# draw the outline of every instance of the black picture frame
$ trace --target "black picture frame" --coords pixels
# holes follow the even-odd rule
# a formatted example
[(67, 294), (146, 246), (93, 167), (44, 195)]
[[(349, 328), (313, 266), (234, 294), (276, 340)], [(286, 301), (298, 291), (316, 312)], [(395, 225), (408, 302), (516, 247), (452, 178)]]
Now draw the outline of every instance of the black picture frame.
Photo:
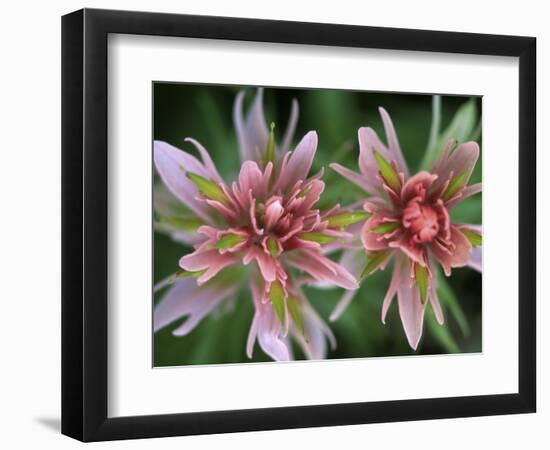
[[(536, 38), (528, 37), (401, 29), (233, 18), (84, 9), (62, 17), (62, 433), (83, 441), (92, 441), (339, 425), (535, 412), (536, 404), (536, 92)], [(109, 418), (107, 414), (108, 381), (107, 376), (107, 270), (108, 266), (107, 195), (107, 38), (109, 33), (186, 37), (230, 40), (453, 53), (512, 56), (519, 58), (519, 286), (518, 297), (519, 319), (519, 392), (506, 394), (307, 406)]]

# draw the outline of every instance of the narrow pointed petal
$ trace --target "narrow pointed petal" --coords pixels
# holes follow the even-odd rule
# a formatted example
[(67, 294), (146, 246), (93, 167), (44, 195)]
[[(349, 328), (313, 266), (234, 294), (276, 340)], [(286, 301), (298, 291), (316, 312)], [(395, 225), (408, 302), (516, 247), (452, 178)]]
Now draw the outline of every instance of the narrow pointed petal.
[(379, 178), (379, 168), (374, 155), (374, 151), (378, 152), (382, 158), (390, 164), (394, 162), (397, 164), (397, 171), (403, 173), (407, 172), (406, 167), (402, 167), (394, 154), (387, 149), (385, 145), (381, 142), (376, 133), (372, 128), (367, 127), (363, 127), (358, 130), (359, 147), (360, 145), (359, 165), (361, 172), (368, 181), (369, 187), (368, 192), (375, 196), (385, 196), (382, 182)]
[(153, 313), (153, 327), (155, 332), (161, 329), (184, 316), (188, 316), (187, 320), (173, 333), (181, 336), (188, 333), (208, 314), (225, 299), (234, 294), (238, 287), (238, 283), (232, 284), (223, 284), (215, 281), (199, 286), (194, 278), (182, 278), (175, 282), (174, 284), (155, 307)]
[(447, 155), (445, 153), (442, 158), (434, 167), (436, 168), (432, 172), (438, 175), (438, 185), (446, 182), (451, 179), (451, 181), (460, 177), (460, 187), (467, 185), (474, 167), (479, 156), (479, 146), (476, 142), (470, 141), (461, 144)]
[(230, 253), (221, 254), (216, 250), (210, 250), (202, 251), (198, 250), (198, 251), (185, 256), (180, 259), (179, 264), (182, 269), (193, 272), (206, 270), (197, 280), (198, 284), (203, 284), (218, 274), (220, 271), (229, 266), (238, 263), (239, 257)]
[[(364, 252), (361, 248), (361, 250), (347, 250), (343, 252), (342, 257), (339, 264), (345, 268), (358, 280), (363, 268), (365, 259)], [(357, 292), (356, 290), (346, 290), (336, 305), (329, 318), (330, 321), (335, 321), (342, 315), (349, 305)]]
[(258, 280), (251, 279), (249, 284), (253, 299), (255, 308), (255, 314), (248, 337), (247, 346), (247, 354), (251, 357), (255, 338), (257, 337), (260, 346), (265, 353), (273, 359), (277, 361), (287, 361), (292, 359), (292, 354), (290, 349), (290, 345), (287, 339), (281, 336), (282, 332), (280, 321), (270, 303), (264, 304), (262, 301), (262, 292), (259, 286)]
[(297, 123), (299, 114), (299, 107), (297, 99), (293, 99), (291, 109), (289, 120), (287, 126), (279, 152), (280, 154), (284, 154), (289, 151), (296, 128)]
[(462, 190), (461, 195), (450, 200), (446, 204), (446, 208), (450, 209), (457, 205), (457, 204), (474, 195), (482, 192), (482, 183), (476, 183), (466, 187)]
[(310, 249), (303, 249), (288, 256), (288, 263), (297, 268), (306, 272), (318, 281), (323, 281), (330, 282), (346, 289), (357, 289), (358, 285), (354, 276), (347, 270), (343, 267), (329, 259), (317, 251)]
[(243, 259), (243, 264), (248, 265), (252, 260), (256, 260), (256, 262), (265, 282), (272, 282), (276, 280), (277, 268), (274, 260), (271, 256), (264, 252), (263, 248), (257, 246), (253, 246), (247, 252)]
[(173, 194), (198, 216), (209, 223), (212, 221), (210, 214), (208, 205), (197, 199), (199, 192), (196, 186), (185, 174), (186, 170), (207, 178), (211, 175), (200, 162), (195, 157), (164, 142), (160, 141), (154, 141), (154, 159), (155, 165), (164, 183)]
[(206, 170), (209, 174), (209, 178), (221, 184), (223, 181), (212, 159), (211, 158), (209, 153), (201, 143), (192, 138), (189, 137), (184, 140), (191, 143), (196, 147), (200, 154), (203, 161), (204, 166)]
[(471, 250), (469, 259), (467, 265), (477, 271), (481, 273), (482, 271), (482, 247), (476, 247)]
[(400, 280), (400, 270), (399, 265), (397, 260), (393, 270), (391, 281), (387, 291), (384, 298), (381, 310), (381, 320), (383, 324), (385, 324), (387, 313), (395, 295), (397, 292), (398, 285)]
[(325, 359), (328, 351), (327, 338), (332, 349), (336, 349), (336, 340), (331, 330), (323, 320), (317, 313), (305, 298), (302, 298), (302, 307), (305, 339), (301, 333), (295, 333), (295, 336), (303, 350), (307, 358), (311, 360), (316, 360)]
[(280, 172), (279, 177), (274, 187), (275, 191), (279, 190), (284, 191), (291, 188), (298, 180), (305, 180), (310, 170), (317, 147), (318, 138), (316, 131), (309, 131), (298, 144), (295, 149), (285, 161), (284, 159)]
[(388, 113), (384, 108), (380, 107), (379, 110), (382, 119), (387, 140), (389, 153), (391, 154), (392, 160), (395, 160), (398, 166), (404, 174), (406, 176), (408, 176), (408, 169), (400, 147), (395, 129), (392, 121)]
[(399, 264), (398, 270), (397, 293), (399, 309), (399, 313), (404, 330), (409, 344), (413, 350), (416, 350), (422, 334), (424, 312), (426, 304), (421, 304), (419, 289), (411, 282), (409, 265), (406, 259), (402, 257), (397, 263)]
[(253, 105), (245, 119), (243, 111), (244, 91), (241, 91), (237, 96), (234, 104), (233, 117), (239, 143), (241, 159), (243, 161), (250, 160), (258, 162), (261, 161), (261, 154), (267, 147), (269, 132), (266, 123), (263, 111), (263, 89), (259, 88), (256, 95)]
[(246, 161), (242, 164), (239, 176), (239, 185), (241, 193), (247, 193), (251, 190), (260, 197), (266, 196), (266, 186), (263, 173), (256, 162)]
[(437, 293), (436, 283), (434, 278), (432, 281), (430, 288), (430, 293), (429, 295), (430, 299), (430, 303), (437, 321), (440, 325), (444, 325), (444, 317)]
[(358, 186), (366, 192), (374, 195), (379, 195), (380, 192), (379, 189), (374, 189), (371, 183), (367, 179), (363, 174), (359, 174), (337, 163), (331, 163), (329, 166), (340, 175), (348, 180)]
[(472, 246), (464, 234), (455, 226), (451, 226), (451, 236), (450, 241), (454, 247), (452, 250), (448, 251), (441, 245), (436, 242), (431, 245), (430, 248), (434, 256), (442, 266), (447, 276), (451, 275), (451, 268), (464, 266), (468, 263)]

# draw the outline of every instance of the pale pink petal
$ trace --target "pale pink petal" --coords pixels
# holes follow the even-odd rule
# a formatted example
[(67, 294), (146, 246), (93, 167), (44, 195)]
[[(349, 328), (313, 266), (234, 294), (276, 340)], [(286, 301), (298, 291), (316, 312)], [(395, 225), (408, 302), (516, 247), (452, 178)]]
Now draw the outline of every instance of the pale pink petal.
[(383, 300), (381, 311), (381, 321), (384, 325), (386, 323), (386, 319), (387, 313), (395, 295), (397, 292), (398, 285), (400, 280), (400, 270), (399, 266), (398, 261), (396, 261), (392, 275), (391, 281), (387, 291)]
[(334, 335), (327, 325), (305, 298), (301, 297), (301, 309), (305, 338), (299, 330), (295, 329), (293, 335), (298, 341), (306, 357), (311, 360), (316, 360), (325, 359), (327, 355), (327, 338), (332, 349), (336, 349), (336, 340)]
[(379, 106), (379, 112), (381, 116), (383, 122), (384, 128), (388, 143), (388, 149), (392, 160), (396, 161), (397, 164), (400, 171), (404, 173), (405, 176), (408, 176), (408, 168), (402, 153), (400, 147), (393, 123), (389, 115), (385, 109)]
[(278, 179), (274, 186), (275, 191), (279, 190), (283, 192), (290, 188), (299, 180), (305, 180), (310, 170), (317, 147), (318, 139), (316, 131), (309, 131), (302, 139), (288, 158), (284, 160), (280, 172)]
[[(359, 163), (359, 167), (362, 174), (366, 179), (368, 186), (367, 192), (374, 196), (384, 196), (383, 184), (379, 176), (379, 169), (374, 156), (373, 150), (375, 150), (389, 163), (394, 162), (398, 164), (393, 155), (382, 143), (373, 128), (363, 127), (358, 130), (359, 146), (360, 146)], [(403, 168), (398, 166), (398, 170), (404, 172)]]
[(284, 209), (279, 198), (278, 198), (266, 205), (264, 217), (264, 224), (267, 230), (269, 230), (276, 225), (279, 220), (284, 212)]
[(348, 289), (357, 289), (358, 285), (354, 276), (343, 267), (329, 259), (317, 251), (310, 249), (303, 249), (291, 253), (287, 259), (289, 264), (297, 268), (306, 272), (318, 281), (325, 281), (333, 283), (338, 286)]
[(299, 112), (299, 108), (297, 100), (293, 98), (292, 102), (291, 111), (289, 119), (287, 126), (281, 145), (279, 149), (279, 154), (285, 155), (284, 154), (289, 151), (297, 124)]
[(408, 259), (404, 256), (402, 256), (396, 261), (398, 278), (397, 283), (397, 293), (400, 318), (409, 344), (413, 350), (416, 350), (422, 334), (423, 322), (425, 306), (421, 303), (419, 290), (411, 279)]
[(188, 137), (184, 141), (192, 143), (196, 147), (200, 154), (205, 168), (209, 174), (208, 178), (214, 181), (220, 183), (224, 183), (213, 161), (210, 156), (209, 152), (205, 148), (205, 147), (193, 138)]
[(230, 253), (221, 254), (216, 250), (208, 250), (204, 251), (198, 250), (197, 251), (181, 258), (179, 264), (182, 269), (192, 272), (205, 270), (207, 271), (197, 279), (198, 284), (202, 284), (209, 280), (219, 273), (220, 271), (229, 266), (238, 263), (239, 257)]
[(437, 162), (432, 172), (439, 176), (436, 186), (437, 185), (447, 182), (449, 179), (460, 176), (464, 173), (467, 173), (463, 181), (463, 186), (467, 184), (479, 156), (479, 146), (476, 142), (470, 141), (461, 144), (448, 155), (444, 154), (439, 162)]
[[(356, 185), (362, 189), (366, 192), (372, 194), (372, 187), (367, 178), (363, 174), (359, 174), (337, 163), (331, 163), (329, 166), (340, 175)], [(375, 190), (377, 196), (379, 194), (379, 190)]]
[(155, 332), (184, 316), (188, 316), (184, 324), (174, 331), (174, 334), (183, 335), (188, 333), (208, 314), (225, 299), (233, 295), (236, 291), (238, 287), (238, 283), (226, 284), (214, 280), (201, 286), (199, 286), (194, 278), (185, 278), (177, 280), (155, 307), (153, 313), (153, 328)]
[(482, 247), (476, 247), (471, 250), (469, 259), (467, 265), (475, 270), (479, 272), (482, 272)]
[(245, 92), (241, 91), (237, 96), (234, 104), (233, 117), (239, 143), (241, 159), (243, 161), (250, 160), (259, 162), (261, 159), (261, 153), (266, 151), (269, 133), (266, 124), (262, 106), (263, 98), (263, 89), (259, 87), (253, 105), (246, 118), (244, 118), (243, 107), (243, 103)]
[(280, 322), (271, 304), (262, 302), (262, 292), (259, 286), (258, 280), (250, 279), (249, 285), (255, 308), (255, 313), (247, 341), (247, 354), (249, 358), (252, 357), (254, 342), (257, 337), (261, 348), (268, 356), (277, 361), (287, 361), (292, 359), (292, 354), (288, 340), (281, 335), (281, 327)]
[(197, 188), (193, 182), (186, 176), (186, 171), (192, 172), (207, 178), (211, 175), (200, 162), (195, 157), (164, 142), (158, 141), (154, 141), (154, 159), (155, 165), (164, 183), (172, 193), (198, 216), (202, 219), (209, 223), (212, 221), (208, 205), (197, 199), (199, 193)]
[(432, 281), (430, 285), (429, 292), (430, 303), (435, 316), (437, 321), (440, 325), (444, 325), (444, 317), (437, 293), (437, 291), (435, 279), (432, 278)]

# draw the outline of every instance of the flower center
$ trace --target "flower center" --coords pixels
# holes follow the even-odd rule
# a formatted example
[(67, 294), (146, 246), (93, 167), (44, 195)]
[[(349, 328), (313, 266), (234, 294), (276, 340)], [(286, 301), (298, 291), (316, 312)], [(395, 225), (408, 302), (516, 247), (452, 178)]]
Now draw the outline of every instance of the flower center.
[(430, 205), (420, 203), (417, 199), (412, 199), (407, 205), (403, 212), (403, 216), (402, 220), (404, 227), (409, 228), (412, 235), (412, 238), (415, 243), (424, 243), (432, 241), (438, 234), (440, 229), (438, 219), (438, 215), (435, 209)]

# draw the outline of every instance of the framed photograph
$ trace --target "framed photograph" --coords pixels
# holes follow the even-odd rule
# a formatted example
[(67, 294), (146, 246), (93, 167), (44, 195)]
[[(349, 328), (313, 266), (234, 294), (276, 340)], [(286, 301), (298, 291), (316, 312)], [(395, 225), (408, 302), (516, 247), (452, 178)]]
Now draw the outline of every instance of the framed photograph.
[(83, 441), (92, 441), (535, 412), (536, 398), (536, 282), (535, 38), (230, 18), (84, 9), (62, 17), (62, 240), (62, 433)]

